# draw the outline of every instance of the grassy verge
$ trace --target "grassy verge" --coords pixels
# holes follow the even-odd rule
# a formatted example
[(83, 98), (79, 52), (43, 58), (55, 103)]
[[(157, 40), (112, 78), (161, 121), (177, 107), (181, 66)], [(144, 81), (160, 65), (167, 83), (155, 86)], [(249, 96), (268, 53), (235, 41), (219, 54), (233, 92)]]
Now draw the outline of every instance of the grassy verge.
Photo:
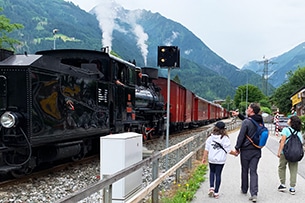
[(181, 183), (177, 184), (174, 185), (173, 190), (174, 192), (168, 197), (163, 197), (161, 200), (162, 203), (186, 203), (191, 202), (193, 198), (194, 198), (197, 191), (200, 187), (200, 185), (204, 180), (205, 182), (205, 175), (207, 172), (207, 165), (201, 164), (202, 163), (197, 163), (197, 168), (196, 166), (192, 172), (191, 170), (189, 177)]

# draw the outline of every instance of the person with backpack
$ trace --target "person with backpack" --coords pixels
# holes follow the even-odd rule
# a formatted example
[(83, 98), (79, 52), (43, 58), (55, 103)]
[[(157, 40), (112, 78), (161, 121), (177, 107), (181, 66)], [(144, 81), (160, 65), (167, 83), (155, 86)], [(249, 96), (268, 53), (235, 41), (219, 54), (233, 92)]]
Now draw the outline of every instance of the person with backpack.
[[(250, 196), (249, 200), (253, 202), (257, 202), (258, 188), (258, 176), (257, 169), (259, 161), (261, 157), (261, 148), (256, 146), (252, 144), (251, 140), (256, 135), (257, 131), (257, 127), (254, 122), (249, 119), (252, 119), (260, 125), (264, 124), (263, 123), (263, 119), (260, 114), (260, 106), (256, 103), (252, 103), (247, 107), (247, 112), (248, 118), (243, 120), (237, 139), (235, 147), (235, 153), (240, 154), (241, 172), (241, 193), (246, 195), (250, 187)], [(250, 176), (250, 182), (249, 179), (249, 174)], [(251, 138), (249, 140), (247, 137)]]
[[(302, 159), (303, 155), (304, 155), (303, 148), (303, 140), (301, 132), (302, 123), (299, 117), (297, 116), (291, 116), (288, 120), (287, 122), (289, 126), (284, 128), (281, 133), (281, 138), (277, 156), (279, 157), (278, 176), (279, 174), (280, 184), (280, 185), (277, 190), (283, 192), (287, 190), (285, 185), (286, 179), (286, 165), (288, 164), (289, 169), (290, 173), (290, 188), (289, 190), (290, 194), (294, 195), (295, 193), (295, 189), (297, 176), (298, 166), (298, 162), (297, 160)], [(284, 150), (286, 144), (288, 148), (288, 141), (294, 139), (293, 136), (297, 136), (298, 140), (293, 144), (292, 148), (295, 151), (299, 149), (303, 154), (299, 155), (300, 153), (301, 152), (296, 152), (296, 154), (287, 154), (285, 158)], [(295, 160), (291, 160), (289, 156), (292, 156), (292, 158), (298, 158)], [(300, 147), (296, 146), (300, 145)], [(300, 143), (297, 142), (300, 141)], [(292, 153), (294, 152), (289, 152)]]
[(225, 123), (221, 121), (217, 122), (212, 132), (208, 137), (206, 141), (204, 154), (203, 156), (202, 163), (206, 163), (208, 159), (210, 172), (209, 174), (210, 188), (208, 194), (210, 197), (219, 198), (219, 190), (221, 182), (221, 176), (224, 165), (226, 160), (227, 154), (227, 153), (235, 155), (231, 149), (231, 146), (229, 137), (226, 131)]

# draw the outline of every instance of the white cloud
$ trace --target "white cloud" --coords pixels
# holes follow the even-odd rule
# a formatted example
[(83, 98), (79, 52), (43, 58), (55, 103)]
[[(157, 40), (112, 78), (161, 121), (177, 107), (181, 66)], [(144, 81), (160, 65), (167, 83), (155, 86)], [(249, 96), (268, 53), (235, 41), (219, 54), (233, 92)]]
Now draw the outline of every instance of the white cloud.
[(165, 40), (164, 44), (167, 46), (169, 46), (173, 45), (174, 40), (179, 36), (179, 32), (172, 31), (172, 35), (168, 38)]

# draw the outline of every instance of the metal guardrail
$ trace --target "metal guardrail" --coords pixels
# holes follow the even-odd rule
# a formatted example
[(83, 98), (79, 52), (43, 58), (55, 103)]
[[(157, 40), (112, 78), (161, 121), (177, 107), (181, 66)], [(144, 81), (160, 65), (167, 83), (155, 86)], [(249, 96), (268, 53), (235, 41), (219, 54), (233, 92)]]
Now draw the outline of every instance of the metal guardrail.
[[(152, 203), (158, 203), (159, 201), (158, 195), (159, 191), (157, 186), (170, 175), (176, 172), (176, 180), (179, 181), (180, 171), (181, 166), (187, 162), (189, 163), (187, 165), (190, 169), (191, 165), (191, 158), (196, 154), (196, 158), (199, 159), (198, 151), (204, 148), (206, 136), (212, 132), (213, 126), (207, 130), (199, 134), (193, 136), (177, 144), (170, 147), (159, 152), (154, 153), (152, 156), (145, 159), (126, 168), (106, 177), (98, 182), (86, 188), (80, 190), (60, 200), (56, 201), (56, 203), (74, 203), (82, 200), (86, 198), (95, 193), (99, 192), (103, 190), (103, 203), (111, 203), (112, 199), (112, 185), (119, 180), (136, 171), (146, 165), (152, 164), (152, 177), (153, 181), (147, 186), (139, 192), (134, 195), (125, 201), (128, 203), (134, 203), (142, 201), (145, 197), (152, 193)], [(185, 146), (189, 147), (188, 148), (188, 154), (185, 156), (173, 166), (164, 173), (158, 177), (159, 171), (159, 160), (163, 157), (175, 151), (179, 154), (180, 148)], [(238, 127), (240, 124), (236, 122), (227, 123), (227, 130), (232, 130)], [(194, 146), (190, 146), (193, 144)]]

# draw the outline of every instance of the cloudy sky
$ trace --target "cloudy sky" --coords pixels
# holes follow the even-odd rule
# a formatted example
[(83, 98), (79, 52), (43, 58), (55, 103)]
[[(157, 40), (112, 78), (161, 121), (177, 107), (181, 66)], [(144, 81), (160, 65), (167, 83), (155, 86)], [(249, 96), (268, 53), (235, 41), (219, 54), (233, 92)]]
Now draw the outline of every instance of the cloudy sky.
[[(249, 61), (254, 60), (262, 60), (263, 56), (270, 58), (283, 54), (301, 43), (305, 41), (305, 0), (258, 0), (254, 1), (238, 0), (140, 0), (117, 0), (115, 1), (127, 9), (145, 9), (154, 12), (158, 12), (162, 15), (183, 25), (191, 31), (205, 43), (210, 49), (230, 63), (240, 68)], [(87, 11), (91, 10), (94, 6), (107, 0), (66, 0), (72, 2)]]

